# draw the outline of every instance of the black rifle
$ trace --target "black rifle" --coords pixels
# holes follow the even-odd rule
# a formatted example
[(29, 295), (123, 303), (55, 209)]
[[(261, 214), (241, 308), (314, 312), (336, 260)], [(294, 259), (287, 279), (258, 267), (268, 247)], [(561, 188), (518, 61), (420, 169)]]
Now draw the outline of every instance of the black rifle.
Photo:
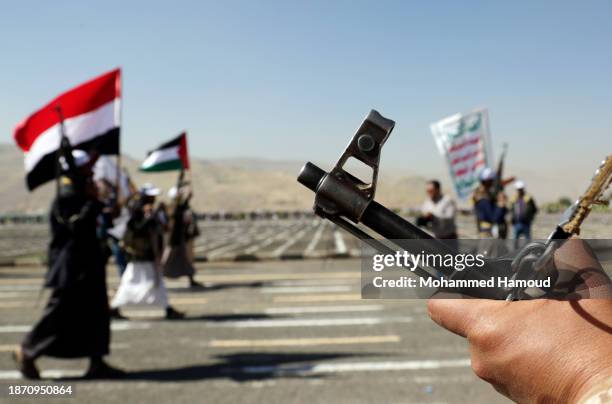
[[(396, 251), (355, 225), (360, 223), (392, 242), (401, 249), (430, 254), (456, 254), (457, 252), (442, 242), (435, 239), (430, 235), (385, 207), (374, 200), (378, 173), (381, 149), (394, 127), (395, 122), (384, 117), (373, 109), (364, 120), (338, 162), (329, 173), (309, 162), (304, 165), (298, 177), (298, 181), (316, 193), (314, 209), (316, 214), (331, 221), (362, 240), (382, 253), (392, 254)], [(350, 158), (355, 158), (372, 169), (372, 178), (368, 184), (344, 170), (344, 165)], [(509, 267), (510, 261), (500, 265), (494, 265), (490, 263), (477, 271), (469, 271), (470, 279), (487, 280), (494, 276), (499, 276), (508, 270), (500, 267)], [(466, 289), (458, 292), (471, 296), (494, 299), (506, 299), (511, 292), (510, 290), (490, 288)], [(437, 274), (431, 273), (421, 268), (416, 268), (415, 273), (420, 276), (437, 278)], [(462, 272), (454, 271), (451, 278), (456, 279), (468, 276)], [(449, 268), (434, 268), (443, 270)]]
[[(298, 176), (298, 182), (315, 192), (314, 210), (316, 214), (331, 221), (384, 254), (392, 254), (396, 251), (388, 245), (391, 243), (406, 251), (440, 254), (456, 254), (456, 251), (375, 201), (374, 197), (376, 188), (381, 149), (394, 127), (395, 122), (383, 117), (373, 109), (365, 119), (337, 163), (329, 173), (309, 162), (304, 165)], [(612, 156), (608, 156), (598, 171), (587, 191), (566, 214), (557, 228), (546, 243), (531, 243), (518, 252), (515, 257), (504, 257), (485, 260), (485, 266), (475, 271), (452, 271), (451, 279), (489, 280), (493, 277), (506, 276), (512, 279), (544, 279), (547, 275), (556, 280), (554, 270), (548, 265), (555, 250), (572, 234), (578, 234), (580, 224), (587, 216), (591, 206), (601, 200), (601, 196), (612, 181)], [(481, 298), (500, 299), (533, 298), (521, 288), (471, 288), (455, 290), (462, 294)], [(350, 158), (357, 159), (372, 169), (372, 178), (368, 184), (344, 170), (344, 166)], [(378, 240), (356, 225), (360, 223), (387, 239), (387, 243)], [(436, 278), (437, 274), (419, 268), (414, 272), (421, 277)], [(498, 169), (498, 179), (502, 185), (501, 174), (503, 169), (504, 151)], [(447, 270), (443, 267), (434, 269)]]
[(504, 163), (507, 152), (507, 147), (509, 146), (505, 142), (502, 147), (502, 152), (499, 159), (496, 174), (496, 176), (493, 187), (494, 193), (495, 196), (504, 190), (505, 185), (503, 179)]
[[(502, 153), (499, 160), (494, 183), (493, 188), (493, 193), (492, 197), (494, 200), (495, 204), (499, 194), (504, 191), (505, 184), (503, 178), (504, 162), (507, 151), (507, 143), (504, 143), (503, 146)], [(508, 230), (508, 226), (505, 216), (502, 221), (503, 222), (497, 223), (498, 237), (505, 240), (507, 238)]]

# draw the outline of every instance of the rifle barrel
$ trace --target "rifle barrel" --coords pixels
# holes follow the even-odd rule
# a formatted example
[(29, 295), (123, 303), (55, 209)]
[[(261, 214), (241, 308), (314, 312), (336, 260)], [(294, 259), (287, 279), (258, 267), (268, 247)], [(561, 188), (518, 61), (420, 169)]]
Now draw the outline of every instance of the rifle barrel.
[[(365, 209), (361, 218), (363, 224), (388, 240), (392, 240), (398, 247), (417, 253), (421, 251), (426, 253), (449, 254), (458, 253), (448, 245), (438, 240), (377, 202), (372, 200)], [(308, 161), (302, 168), (298, 176), (298, 181), (302, 184), (316, 193), (319, 184), (328, 173)], [(462, 290), (466, 294), (483, 298), (500, 299), (505, 298), (505, 291), (494, 288), (484, 288), (475, 290)], [(470, 279), (486, 280), (499, 271), (487, 261), (485, 267), (477, 271), (469, 271)], [(459, 279), (467, 277), (469, 273), (455, 272), (452, 277)]]

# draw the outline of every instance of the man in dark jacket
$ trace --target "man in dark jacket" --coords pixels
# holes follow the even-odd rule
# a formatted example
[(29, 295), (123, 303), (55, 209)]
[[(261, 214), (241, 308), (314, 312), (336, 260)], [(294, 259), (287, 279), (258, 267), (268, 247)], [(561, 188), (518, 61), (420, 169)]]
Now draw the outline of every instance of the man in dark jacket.
[(525, 189), (525, 185), (523, 181), (515, 181), (515, 187), (517, 191), (516, 195), (512, 198), (511, 202), (512, 222), (514, 230), (515, 249), (519, 247), (519, 240), (521, 236), (524, 236), (527, 241), (531, 240), (531, 226), (536, 214), (538, 210), (534, 200), (531, 196), (526, 193)]
[(506, 196), (502, 191), (495, 194), (494, 183), (497, 174), (490, 168), (485, 168), (480, 175), (480, 184), (474, 191), (472, 198), (476, 220), (478, 233), (480, 238), (505, 238), (501, 231), (506, 222), (505, 217), (507, 212), (506, 203)]
[(32, 379), (41, 378), (34, 361), (42, 355), (60, 358), (90, 357), (90, 366), (85, 378), (110, 378), (123, 376), (123, 372), (108, 365), (102, 358), (109, 353), (110, 335), (110, 322), (103, 253), (96, 234), (96, 221), (103, 207), (97, 196), (97, 190), (92, 178), (91, 168), (94, 162), (85, 151), (73, 150), (71, 162), (61, 156), (62, 174), (59, 179), (58, 193), (52, 205), (50, 214), (51, 238), (48, 254), (48, 269), (44, 286), (51, 288), (52, 292), (41, 319), (25, 337), (20, 348), (14, 356), (19, 369), (24, 377)]

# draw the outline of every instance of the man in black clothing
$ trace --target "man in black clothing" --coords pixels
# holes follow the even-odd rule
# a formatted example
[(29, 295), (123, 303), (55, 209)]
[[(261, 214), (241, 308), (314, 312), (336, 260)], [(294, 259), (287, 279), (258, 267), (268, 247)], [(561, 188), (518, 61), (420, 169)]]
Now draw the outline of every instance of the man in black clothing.
[[(189, 191), (185, 196), (182, 190), (174, 187), (169, 190), (168, 195), (170, 199), (174, 201), (169, 230), (168, 242), (164, 252), (164, 256), (162, 260), (164, 269), (164, 276), (171, 278), (176, 278), (184, 276), (188, 277), (190, 287), (197, 289), (205, 286), (195, 280), (195, 269), (192, 261), (193, 257), (188, 251), (187, 242), (188, 232), (186, 226), (185, 218), (190, 208), (188, 203), (193, 195)], [(193, 237), (196, 237), (194, 232)]]
[(525, 183), (522, 181), (515, 181), (515, 187), (517, 191), (516, 195), (512, 198), (511, 202), (512, 222), (514, 230), (514, 240), (515, 248), (519, 248), (520, 244), (519, 240), (521, 236), (524, 236), (527, 242), (531, 240), (531, 227), (538, 210), (537, 206), (532, 196), (526, 193), (525, 188)]
[(48, 269), (45, 280), (45, 286), (51, 288), (52, 292), (41, 319), (25, 337), (20, 348), (14, 355), (19, 369), (24, 377), (32, 379), (41, 378), (34, 361), (42, 355), (60, 358), (71, 358), (90, 357), (90, 366), (85, 378), (111, 378), (123, 376), (123, 372), (108, 365), (102, 358), (109, 353), (110, 335), (110, 322), (103, 253), (96, 234), (96, 221), (103, 207), (97, 196), (97, 189), (93, 181), (91, 168), (95, 160), (82, 150), (73, 150), (71, 162), (61, 156), (62, 173), (59, 179), (58, 193), (51, 207), (50, 221), (52, 237), (48, 252)]

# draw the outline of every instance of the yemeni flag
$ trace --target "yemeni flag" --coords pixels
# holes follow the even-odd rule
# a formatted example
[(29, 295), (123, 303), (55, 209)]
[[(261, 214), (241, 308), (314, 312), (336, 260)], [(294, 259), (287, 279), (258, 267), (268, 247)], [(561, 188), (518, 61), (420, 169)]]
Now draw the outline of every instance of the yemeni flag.
[(189, 161), (187, 147), (187, 142), (186, 133), (184, 132), (175, 138), (161, 145), (154, 150), (150, 151), (140, 167), (140, 171), (151, 172), (155, 172), (175, 170), (184, 170), (189, 169)]
[(56, 152), (61, 142), (61, 127), (59, 109), (64, 119), (65, 134), (73, 148), (96, 152), (102, 154), (119, 154), (121, 78), (120, 69), (116, 69), (78, 86), (60, 95), (16, 126), (13, 136), (16, 143), (25, 152), (26, 183), (29, 190), (53, 179), (56, 173)]

